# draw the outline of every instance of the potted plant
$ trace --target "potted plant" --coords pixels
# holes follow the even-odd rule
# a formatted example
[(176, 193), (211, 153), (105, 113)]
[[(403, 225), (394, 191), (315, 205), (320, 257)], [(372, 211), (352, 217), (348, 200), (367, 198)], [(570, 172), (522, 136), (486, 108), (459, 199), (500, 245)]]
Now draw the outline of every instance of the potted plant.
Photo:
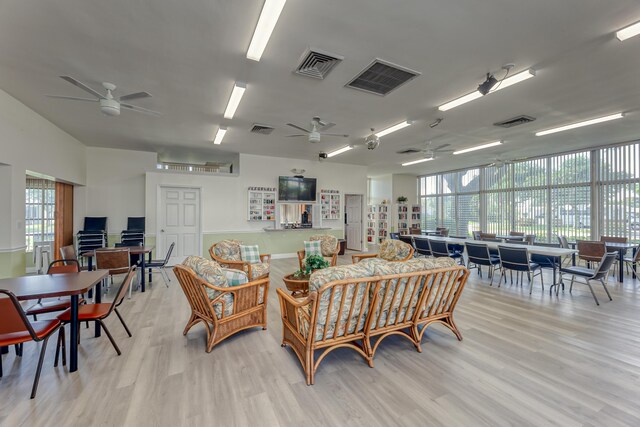
[(405, 204), (408, 200), (409, 199), (405, 196), (400, 196), (397, 198), (397, 202), (401, 204)]
[(326, 268), (330, 266), (330, 262), (320, 255), (310, 255), (305, 258), (304, 264), (304, 268), (297, 271), (292, 275), (296, 279), (308, 280), (311, 274), (316, 270)]

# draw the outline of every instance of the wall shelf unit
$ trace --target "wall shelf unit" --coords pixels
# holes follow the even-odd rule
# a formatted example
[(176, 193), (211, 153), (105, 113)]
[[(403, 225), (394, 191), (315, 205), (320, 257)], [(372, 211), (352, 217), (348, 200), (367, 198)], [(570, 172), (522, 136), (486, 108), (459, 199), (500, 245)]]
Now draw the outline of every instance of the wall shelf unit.
[(393, 214), (393, 231), (403, 235), (410, 234), (410, 229), (420, 229), (421, 225), (421, 207), (417, 204), (412, 205), (399, 203), (394, 205)]
[(321, 205), (321, 214), (323, 220), (341, 220), (341, 196), (338, 190), (324, 190), (320, 190), (319, 200)]
[(276, 217), (276, 203), (277, 189), (268, 187), (249, 187), (248, 192), (248, 221), (275, 221)]
[(378, 205), (369, 205), (368, 209), (367, 228), (367, 243), (379, 244), (388, 238), (389, 228), (389, 220), (390, 206), (385, 204)]

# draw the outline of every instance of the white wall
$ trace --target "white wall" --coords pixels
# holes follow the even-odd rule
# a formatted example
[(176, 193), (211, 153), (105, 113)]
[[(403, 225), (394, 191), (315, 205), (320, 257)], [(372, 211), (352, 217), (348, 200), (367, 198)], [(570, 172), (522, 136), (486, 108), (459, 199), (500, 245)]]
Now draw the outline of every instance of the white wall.
[(381, 204), (383, 200), (387, 200), (393, 203), (392, 198), (393, 186), (392, 177), (391, 173), (386, 175), (378, 176), (371, 178), (370, 192), (369, 198), (371, 204)]
[(408, 198), (408, 204), (417, 204), (417, 178), (415, 175), (397, 174), (392, 174), (392, 202), (396, 204), (398, 196), (404, 196)]
[[(213, 176), (189, 174), (180, 174), (156, 171), (147, 173), (146, 186), (146, 203), (147, 231), (153, 233), (156, 227), (156, 207), (158, 186), (189, 186), (202, 188), (202, 198), (203, 208), (202, 229), (205, 234), (210, 233), (236, 231), (259, 231), (268, 226), (273, 226), (273, 222), (247, 222), (248, 187), (252, 186), (273, 187), (278, 188), (278, 176), (291, 176), (291, 168), (306, 169), (304, 176), (317, 178), (318, 189), (335, 189), (340, 191), (342, 195), (346, 193), (367, 195), (366, 167), (305, 160), (295, 160), (283, 158), (240, 154), (240, 176)], [(324, 220), (322, 225), (334, 228), (342, 228), (342, 220), (328, 221)]]
[(76, 187), (74, 194), (74, 229), (77, 233), (83, 226), (83, 220), (85, 216), (106, 216), (108, 220), (108, 234), (118, 234), (127, 227), (127, 217), (145, 216), (145, 173), (156, 169), (157, 159), (157, 153), (94, 147), (87, 147), (86, 152), (87, 178), (85, 187)]
[(3, 179), (0, 183), (1, 191), (6, 194), (7, 186), (11, 186), (9, 191), (10, 199), (3, 199), (3, 203), (10, 205), (11, 218), (6, 218), (4, 213), (0, 221), (10, 221), (9, 231), (3, 229), (0, 233), (0, 249), (20, 248), (25, 245), (24, 232), (24, 215), (26, 170), (36, 172), (59, 180), (77, 184), (85, 184), (86, 179), (85, 156), (86, 146), (5, 92), (0, 89), (0, 163), (10, 165), (12, 180)]

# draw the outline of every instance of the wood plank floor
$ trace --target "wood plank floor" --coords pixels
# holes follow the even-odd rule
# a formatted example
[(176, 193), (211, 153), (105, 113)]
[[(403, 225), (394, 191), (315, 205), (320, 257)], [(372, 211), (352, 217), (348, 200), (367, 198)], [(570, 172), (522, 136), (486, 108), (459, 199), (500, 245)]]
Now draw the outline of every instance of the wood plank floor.
[[(23, 358), (16, 358), (13, 350), (2, 356), (5, 376), (0, 380), (0, 426), (295, 426), (413, 426), (417, 425), (470, 426), (487, 425), (640, 426), (640, 279), (618, 284), (612, 276), (608, 284), (614, 300), (609, 302), (601, 287), (595, 290), (602, 304), (598, 308), (584, 285), (551, 297), (546, 287), (544, 294), (537, 279), (531, 297), (526, 279), (524, 286), (505, 284), (500, 289), (473, 273), (459, 303), (455, 318), (465, 340), (459, 343), (445, 327), (434, 326), (424, 335), (422, 355), (403, 338), (389, 338), (380, 346), (373, 370), (354, 352), (344, 348), (331, 353), (318, 368), (315, 386), (306, 386), (300, 365), (290, 348), (281, 348), (281, 325), (275, 287), (283, 287), (281, 276), (296, 269), (296, 259), (273, 260), (272, 265), (268, 330), (255, 329), (238, 334), (206, 354), (204, 328), (195, 326), (186, 338), (181, 333), (190, 311), (174, 277), (167, 289), (159, 276), (151, 290), (125, 301), (121, 310), (134, 335), (129, 339), (115, 316), (106, 322), (124, 353), (118, 357), (105, 336), (97, 339), (83, 327), (79, 371), (70, 375), (65, 367), (52, 368), (56, 342), (50, 342), (36, 400), (28, 399), (40, 344), (26, 344)], [(350, 257), (343, 256), (339, 263), (350, 263)]]

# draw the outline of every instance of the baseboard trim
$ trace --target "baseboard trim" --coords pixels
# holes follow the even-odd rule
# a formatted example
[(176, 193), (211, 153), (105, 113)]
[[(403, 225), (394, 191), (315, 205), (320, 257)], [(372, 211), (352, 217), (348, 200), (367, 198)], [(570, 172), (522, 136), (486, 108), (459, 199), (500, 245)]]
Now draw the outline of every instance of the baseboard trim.
[(271, 258), (274, 259), (282, 259), (297, 258), (297, 253), (282, 253), (280, 254), (272, 254)]

